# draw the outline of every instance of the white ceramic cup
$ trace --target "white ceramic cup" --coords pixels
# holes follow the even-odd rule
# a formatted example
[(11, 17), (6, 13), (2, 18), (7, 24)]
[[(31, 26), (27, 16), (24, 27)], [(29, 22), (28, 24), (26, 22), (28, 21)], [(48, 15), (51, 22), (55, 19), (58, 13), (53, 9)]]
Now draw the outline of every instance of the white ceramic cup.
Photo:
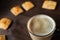
[[(51, 40), (52, 36), (56, 28), (56, 24), (55, 21), (53, 20), (54, 19), (47, 15), (43, 15), (43, 14), (42, 15), (37, 15), (32, 17), (32, 18), (29, 19), (28, 23), (27, 23), (27, 28), (30, 35), (31, 36), (32, 40)], [(36, 23), (34, 20), (38, 19), (37, 20), (40, 20), (39, 22), (37, 21), (37, 22), (40, 23), (39, 25), (41, 25), (41, 23), (43, 24), (42, 26), (39, 26), (39, 27), (42, 27), (43, 26), (43, 28), (40, 29), (38, 28), (38, 26), (34, 29), (35, 26), (39, 24), (37, 24), (33, 26), (31, 25), (33, 22), (34, 21), (34, 24)], [(45, 33), (44, 32), (41, 32), (41, 29), (46, 32)], [(45, 27), (45, 29), (43, 29)], [(35, 29), (37, 29), (36, 31)], [(39, 31), (37, 31), (39, 29)], [(33, 30), (35, 30), (34, 32)], [(44, 23), (45, 23), (45, 26)], [(44, 20), (46, 20), (44, 21)], [(49, 25), (47, 26), (47, 25)], [(43, 21), (42, 21), (43, 20)], [(43, 22), (43, 23), (42, 23)], [(44, 25), (44, 26), (43, 26)]]

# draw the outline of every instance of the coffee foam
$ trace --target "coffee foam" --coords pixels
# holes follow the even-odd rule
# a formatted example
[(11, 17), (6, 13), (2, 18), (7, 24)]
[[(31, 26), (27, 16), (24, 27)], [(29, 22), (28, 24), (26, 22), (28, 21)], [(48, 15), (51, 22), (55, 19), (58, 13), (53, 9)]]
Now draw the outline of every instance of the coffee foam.
[[(46, 35), (52, 32), (52, 28), (53, 29), (55, 25), (53, 22), (55, 21), (51, 21), (53, 20), (48, 16), (43, 15), (41, 16), (34, 16), (30, 21), (31, 25), (29, 25), (31, 28), (31, 32), (34, 34), (42, 36), (42, 35)], [(53, 25), (54, 25), (54, 26), (53, 26)]]

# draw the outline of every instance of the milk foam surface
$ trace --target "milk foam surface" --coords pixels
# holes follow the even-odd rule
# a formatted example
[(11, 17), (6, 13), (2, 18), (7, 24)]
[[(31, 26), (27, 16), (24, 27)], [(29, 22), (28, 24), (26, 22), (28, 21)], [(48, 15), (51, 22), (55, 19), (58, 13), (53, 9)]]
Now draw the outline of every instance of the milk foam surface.
[(45, 18), (38, 18), (40, 17), (36, 18), (37, 17), (33, 18), (32, 23), (31, 21), (32, 25), (32, 32), (37, 35), (44, 35), (48, 34), (51, 30), (52, 28), (52, 24), (50, 23), (52, 23), (49, 19)]

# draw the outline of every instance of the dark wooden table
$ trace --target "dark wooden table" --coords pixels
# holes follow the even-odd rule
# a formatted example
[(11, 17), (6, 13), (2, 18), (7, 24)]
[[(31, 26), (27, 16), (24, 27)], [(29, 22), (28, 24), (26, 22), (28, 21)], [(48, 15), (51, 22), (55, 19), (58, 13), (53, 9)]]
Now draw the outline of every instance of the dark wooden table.
[[(7, 29), (9, 30), (1, 30), (0, 28), (0, 34), (5, 34), (6, 35), (6, 39), (9, 40), (31, 40), (31, 39), (28, 33), (27, 26), (26, 27), (27, 23), (27, 22), (29, 19), (30, 18), (35, 15), (41, 14), (45, 14), (51, 16), (56, 22), (56, 30), (52, 39), (53, 40), (60, 40), (60, 0), (56, 0), (57, 4), (58, 2), (56, 9), (54, 10), (49, 10), (43, 9), (41, 8), (44, 0), (0, 0), (0, 18), (4, 17), (8, 17), (9, 18), (13, 21), (9, 28)], [(16, 17), (10, 12), (10, 10), (12, 7), (17, 5), (21, 7), (21, 4), (25, 2), (26, 1), (30, 1), (34, 3), (35, 5), (36, 6), (32, 9), (28, 11), (24, 11), (26, 10), (23, 11), (25, 12), (20, 15)]]

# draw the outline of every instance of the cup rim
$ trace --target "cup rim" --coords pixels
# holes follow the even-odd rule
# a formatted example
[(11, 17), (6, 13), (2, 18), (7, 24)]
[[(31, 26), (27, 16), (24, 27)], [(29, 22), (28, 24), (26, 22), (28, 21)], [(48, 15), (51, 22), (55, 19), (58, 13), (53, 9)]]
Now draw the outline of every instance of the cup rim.
[[(51, 32), (55, 31), (56, 27), (56, 24), (53, 18), (49, 16), (44, 14), (39, 14), (41, 15), (36, 15), (30, 18), (27, 23), (27, 27), (29, 32), (34, 35), (39, 36), (46, 36), (50, 34), (51, 34)], [(53, 27), (51, 31), (45, 35), (37, 35), (33, 33), (32, 32), (30, 28), (30, 24), (33, 18), (37, 17), (35, 16), (41, 16), (39, 17), (43, 16), (50, 19), (53, 23)]]

